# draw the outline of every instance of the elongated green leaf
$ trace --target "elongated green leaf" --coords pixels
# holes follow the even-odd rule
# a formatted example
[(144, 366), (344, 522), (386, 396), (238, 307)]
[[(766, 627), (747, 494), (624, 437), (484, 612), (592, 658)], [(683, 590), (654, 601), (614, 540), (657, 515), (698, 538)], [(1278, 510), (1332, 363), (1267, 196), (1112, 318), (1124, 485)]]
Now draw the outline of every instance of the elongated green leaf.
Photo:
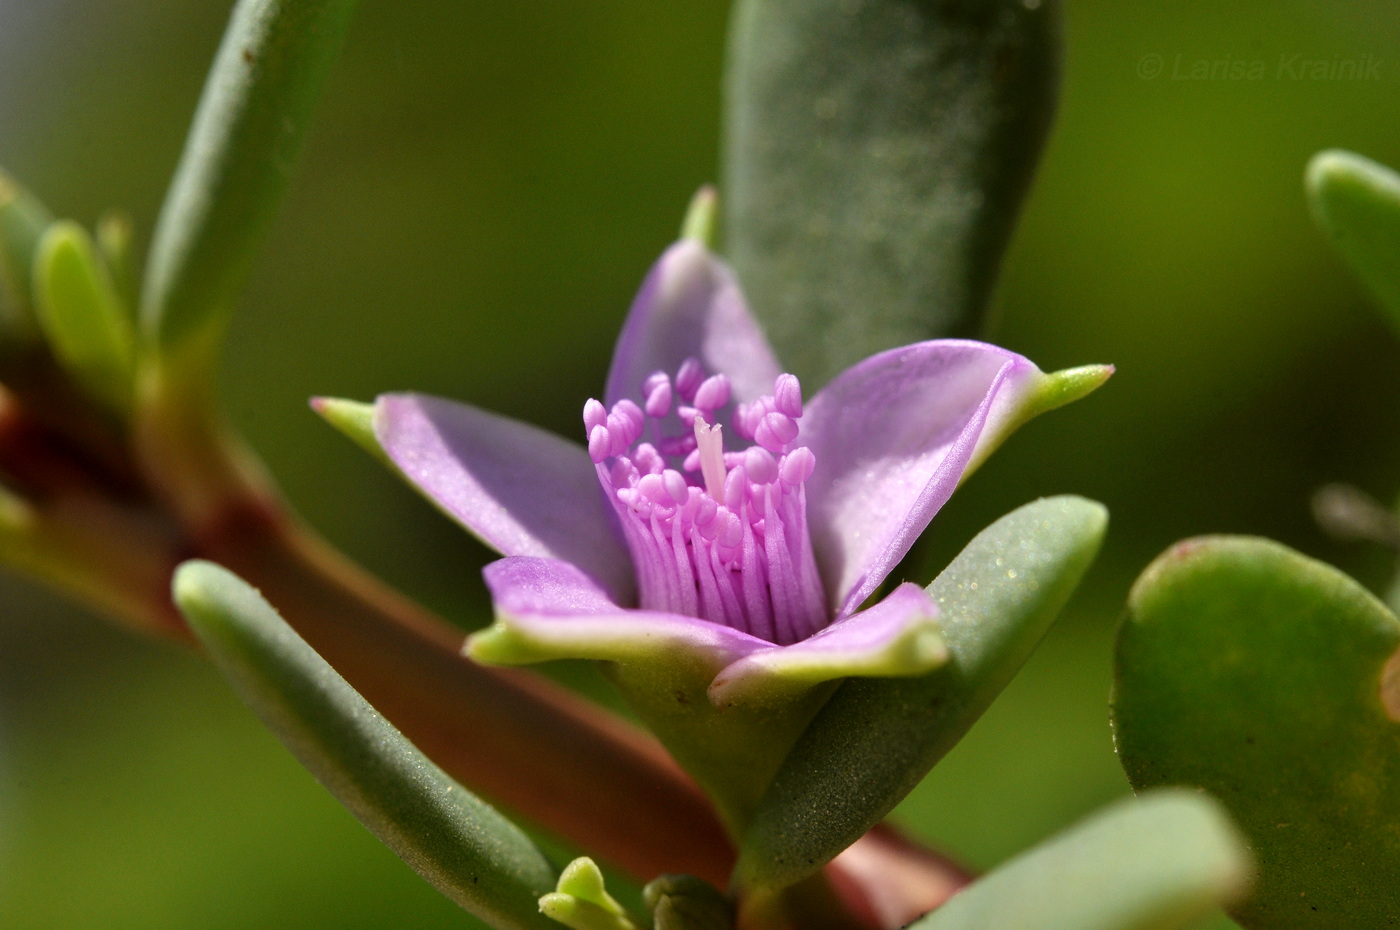
[(1392, 324), (1400, 330), (1400, 175), (1386, 167), (1356, 154), (1335, 150), (1319, 153), (1310, 163), (1307, 174), (1307, 186), (1314, 217), (1353, 268), (1381, 302)]
[(182, 157), (155, 229), (142, 302), (143, 321), (147, 336), (165, 353), (199, 333), (212, 343), (211, 327), (217, 328), (242, 281), (289, 178), (324, 80), (341, 47), (356, 0), (239, 0), (207, 81)]
[(934, 337), (973, 335), (978, 331), (1004, 250), (1047, 133), (1058, 89), (1059, 0), (739, 0), (734, 7), (728, 76), (723, 183), (726, 246), (748, 295), (791, 371), (820, 384), (856, 360), (881, 350)]
[(1222, 800), (1254, 848), (1260, 871), (1255, 894), (1231, 913), (1250, 928), (1381, 927), (1400, 925), (1400, 642), (1400, 621), (1356, 582), (1335, 569), (1266, 539), (1210, 536), (1176, 544), (1151, 565), (1135, 585), (1117, 646), (1113, 719), (1120, 761), (1134, 786), (1187, 785), (1203, 788)]
[(737, 876), (748, 887), (776, 887), (790, 884), (816, 871), (885, 816), (965, 733), (1028, 658), (1097, 554), (1108, 518), (1102, 505), (1075, 496), (1037, 500), (1007, 515), (979, 534), (928, 588), (941, 607), (940, 621), (951, 660), (936, 672), (914, 679), (852, 679), (845, 682), (820, 712), (786, 760), (760, 805), (741, 851)]
[(1166, 790), (1119, 802), (1009, 862), (959, 893), (935, 912), (912, 925), (910, 930), (1171, 930), (1190, 927), (1240, 896), (1249, 882), (1250, 862), (1246, 847), (1219, 805), (1203, 794)]
[(559, 929), (538, 911), (538, 898), (554, 889), (556, 874), (531, 841), (515, 826), (439, 770), (351, 688), (276, 613), (256, 591), (227, 571), (209, 562), (187, 562), (178, 570), (173, 587), (177, 604), (218, 665), (243, 698), (313, 774), (381, 840), (443, 893), (496, 928)]
[(54, 224), (40, 241), (35, 263), (35, 301), (39, 321), (56, 358), (93, 397), (115, 411), (126, 411), (131, 401), (135, 344), (135, 332), (114, 284), (88, 233), (75, 223), (64, 221)]
[(32, 274), (35, 253), (41, 236), (54, 222), (52, 215), (36, 198), (7, 175), (0, 171), (0, 330), (7, 341), (24, 343), (36, 340), (39, 335), (32, 308)]

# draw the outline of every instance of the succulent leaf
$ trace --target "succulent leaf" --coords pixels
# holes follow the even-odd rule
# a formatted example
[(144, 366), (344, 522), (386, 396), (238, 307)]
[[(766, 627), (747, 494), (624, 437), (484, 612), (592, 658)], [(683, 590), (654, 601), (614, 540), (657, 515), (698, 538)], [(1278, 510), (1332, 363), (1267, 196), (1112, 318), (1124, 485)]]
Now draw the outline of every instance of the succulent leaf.
[(1068, 496), (1040, 500), (1014, 511), (980, 533), (927, 589), (939, 605), (943, 639), (951, 656), (944, 666), (920, 678), (846, 680), (821, 710), (786, 759), (759, 807), (743, 844), (737, 874), (747, 887), (780, 887), (815, 872), (885, 816), (965, 733), (1031, 654), (1096, 555), (1106, 527), (1107, 513), (1099, 503)]
[(208, 562), (188, 562), (177, 571), (174, 584), (175, 601), (214, 660), (245, 701), (303, 763), (372, 832), (440, 891), (491, 926), (511, 930), (548, 930), (555, 925), (538, 912), (538, 899), (554, 887), (555, 874), (543, 855), (520, 829), (443, 773), (364, 700), (289, 627), (257, 591), (223, 568)]
[(921, 340), (977, 334), (1014, 222), (1046, 137), (1058, 90), (1060, 12), (1058, 1), (993, 0), (974, 3), (897, 0), (742, 0), (733, 7), (728, 67), (723, 190), (726, 205), (725, 244), (747, 293), (792, 373), (820, 384), (856, 360), (881, 350)]
[(1120, 759), (1133, 786), (1189, 785), (1211, 792), (1224, 803), (1256, 852), (1260, 872), (1254, 895), (1231, 912), (1245, 927), (1388, 926), (1400, 920), (1400, 771), (1400, 621), (1356, 582), (1336, 570), (1266, 539), (1210, 536), (1176, 544), (1150, 566), (1135, 585), (1117, 644), (1113, 720)]

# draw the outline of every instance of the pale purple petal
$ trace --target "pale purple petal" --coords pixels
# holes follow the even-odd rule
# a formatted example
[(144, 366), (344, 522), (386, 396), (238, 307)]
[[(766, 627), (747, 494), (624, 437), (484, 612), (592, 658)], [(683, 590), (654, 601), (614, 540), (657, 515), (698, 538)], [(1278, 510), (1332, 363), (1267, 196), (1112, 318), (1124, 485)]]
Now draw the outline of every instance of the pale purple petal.
[(473, 636), (468, 645), (469, 655), (489, 663), (512, 664), (562, 658), (594, 659), (629, 663), (656, 662), (671, 665), (702, 662), (714, 672), (756, 650), (774, 648), (771, 644), (742, 632), (704, 620), (666, 612), (627, 609), (617, 606), (593, 580), (570, 563), (549, 559), (514, 557), (492, 563), (483, 571), (498, 616), (494, 627)]
[(615, 598), (627, 602), (635, 586), (630, 555), (613, 528), (613, 518), (601, 494), (593, 464), (585, 448), (527, 424), (444, 399), (414, 394), (382, 395), (375, 404), (374, 429), (382, 448), (403, 474), (444, 511), (489, 546), (507, 556), (532, 556), (561, 559), (574, 563), (598, 581)]
[(904, 583), (873, 607), (837, 622), (813, 636), (793, 645), (754, 653), (731, 664), (718, 674), (708, 692), (713, 703), (720, 706), (766, 695), (770, 697), (832, 679), (852, 676), (871, 677), (910, 676), (924, 673), (946, 662), (947, 651), (939, 632), (936, 602), (918, 585)]
[(643, 380), (658, 370), (674, 376), (686, 357), (697, 357), (710, 374), (724, 373), (728, 377), (734, 402), (747, 403), (770, 391), (780, 370), (761, 328), (749, 313), (732, 270), (697, 241), (686, 239), (671, 246), (652, 268), (635, 299), (616, 346), (606, 386), (606, 403), (641, 396)]
[(1020, 405), (1043, 376), (1029, 359), (994, 346), (973, 341), (947, 340), (919, 343), (872, 356), (840, 374), (811, 400), (803, 417), (800, 441), (814, 452), (817, 465), (807, 485), (809, 521), (815, 553), (829, 597), (838, 618), (854, 611), (879, 586), (956, 488), (985, 432), (997, 432), (1001, 423), (1014, 419)]

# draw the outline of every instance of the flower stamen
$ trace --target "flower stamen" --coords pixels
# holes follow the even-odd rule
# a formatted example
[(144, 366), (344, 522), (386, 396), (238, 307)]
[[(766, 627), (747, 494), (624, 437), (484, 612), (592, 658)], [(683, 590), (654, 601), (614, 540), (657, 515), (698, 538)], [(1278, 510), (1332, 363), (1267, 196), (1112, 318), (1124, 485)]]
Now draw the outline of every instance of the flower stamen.
[(640, 606), (708, 619), (784, 646), (805, 639), (824, 627), (829, 618), (806, 524), (805, 484), (817, 462), (809, 449), (796, 446), (803, 406), (798, 378), (786, 373), (775, 380), (773, 393), (737, 407), (730, 418), (736, 435), (755, 444), (727, 453), (719, 412), (731, 403), (732, 385), (723, 373), (708, 376), (697, 359), (688, 358), (673, 377), (658, 370), (640, 384), (641, 403), (622, 399), (609, 410), (593, 399), (584, 406), (584, 423), (590, 453), (636, 564)]

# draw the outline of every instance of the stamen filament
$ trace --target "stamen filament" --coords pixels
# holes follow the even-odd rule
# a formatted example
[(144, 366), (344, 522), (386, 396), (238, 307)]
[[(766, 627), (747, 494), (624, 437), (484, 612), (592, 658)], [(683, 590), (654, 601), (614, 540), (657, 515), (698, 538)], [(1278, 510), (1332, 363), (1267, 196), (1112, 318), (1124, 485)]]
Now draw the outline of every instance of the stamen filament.
[(723, 448), (722, 427), (718, 424), (711, 425), (697, 418), (694, 427), (694, 432), (699, 452), (700, 468), (704, 481), (706, 491), (713, 500), (720, 501), (724, 500), (724, 487), (726, 472), (723, 457)]

